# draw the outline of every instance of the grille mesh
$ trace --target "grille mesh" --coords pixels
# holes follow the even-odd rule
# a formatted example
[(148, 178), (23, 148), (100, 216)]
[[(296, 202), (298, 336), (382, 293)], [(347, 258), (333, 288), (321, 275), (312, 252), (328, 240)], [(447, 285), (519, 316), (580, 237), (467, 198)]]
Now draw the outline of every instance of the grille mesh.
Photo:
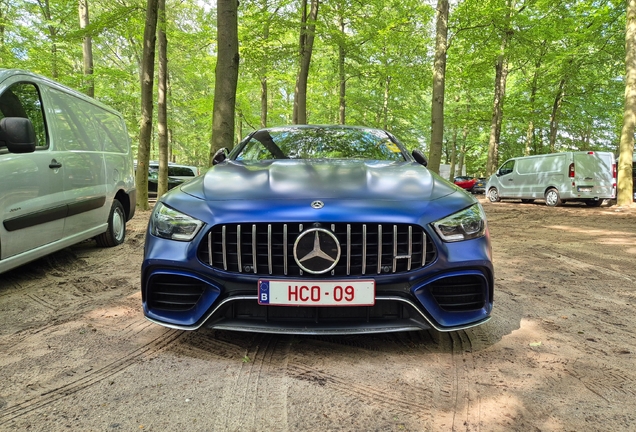
[[(273, 276), (304, 276), (314, 278), (337, 276), (355, 276), (406, 272), (428, 265), (436, 258), (436, 252), (433, 244), (420, 226), (406, 224), (316, 223), (260, 223), (258, 224), (231, 224), (214, 226), (199, 247), (198, 256), (202, 262), (214, 268), (231, 272)], [(319, 227), (330, 230), (337, 238), (340, 244), (341, 256), (336, 266), (331, 272), (322, 275), (304, 274), (293, 257), (294, 242), (305, 229)]]

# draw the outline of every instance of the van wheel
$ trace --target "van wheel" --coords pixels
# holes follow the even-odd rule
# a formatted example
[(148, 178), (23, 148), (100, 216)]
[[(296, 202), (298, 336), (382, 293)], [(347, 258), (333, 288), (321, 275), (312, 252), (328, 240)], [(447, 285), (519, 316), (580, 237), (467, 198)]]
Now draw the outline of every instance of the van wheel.
[(114, 199), (109, 215), (107, 231), (95, 237), (95, 238), (99, 247), (111, 247), (119, 245), (123, 243), (125, 239), (126, 227), (126, 216), (122, 204), (116, 199)]
[(556, 188), (551, 188), (545, 193), (545, 197), (546, 205), (550, 206), (555, 207), (562, 205), (562, 202), (560, 198), (559, 193)]
[(502, 200), (501, 199), (496, 188), (491, 188), (490, 190), (489, 188), (487, 195), (490, 202), (499, 202)]
[(534, 201), (534, 199), (521, 199), (521, 202), (526, 204), (531, 203), (535, 202)]

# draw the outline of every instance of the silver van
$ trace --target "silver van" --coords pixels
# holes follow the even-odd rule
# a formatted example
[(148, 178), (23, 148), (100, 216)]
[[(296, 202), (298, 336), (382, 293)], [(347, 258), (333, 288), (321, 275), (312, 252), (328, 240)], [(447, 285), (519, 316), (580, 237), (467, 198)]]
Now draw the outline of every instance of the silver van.
[(136, 202), (136, 194), (130, 141), (122, 115), (95, 100), (44, 77), (23, 71), (0, 69), (0, 273), (84, 240), (94, 238), (100, 247), (115, 246), (124, 242), (126, 222), (134, 216)]
[(612, 199), (616, 197), (616, 178), (617, 168), (614, 155), (610, 152), (581, 151), (577, 152), (566, 152), (515, 158), (510, 159), (500, 166), (498, 171), (490, 177), (486, 185), (486, 193), (489, 200), (494, 203), (507, 198), (519, 199), (523, 202), (531, 202), (537, 199), (545, 199), (547, 206), (558, 206), (568, 201), (584, 202), (589, 206), (600, 206), (604, 199)]

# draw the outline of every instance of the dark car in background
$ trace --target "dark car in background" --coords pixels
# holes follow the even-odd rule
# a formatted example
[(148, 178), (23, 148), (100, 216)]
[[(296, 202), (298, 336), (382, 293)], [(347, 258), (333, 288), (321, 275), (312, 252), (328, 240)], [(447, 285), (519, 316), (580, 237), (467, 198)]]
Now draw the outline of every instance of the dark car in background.
[[(190, 180), (199, 175), (199, 170), (197, 167), (177, 164), (169, 161), (168, 168), (168, 189), (175, 188), (186, 181)], [(148, 189), (149, 195), (156, 196), (158, 188), (159, 164), (157, 161), (149, 161)], [(137, 164), (135, 160), (135, 171), (137, 167)]]
[(481, 178), (477, 178), (471, 190), (471, 192), (477, 194), (477, 193), (481, 194), (485, 193), (486, 188), (487, 178), (479, 177)]
[(296, 334), (361, 334), (428, 329), (451, 331), (468, 328), (488, 321), (493, 305), (494, 275), (486, 217), (478, 200), (426, 169), (426, 159), (418, 149), (410, 153), (392, 134), (383, 130), (359, 127), (306, 125), (264, 129), (253, 132), (229, 153), (223, 148), (214, 156), (212, 169), (162, 196), (155, 206), (148, 225), (141, 275), (142, 306), (146, 319), (166, 327), (189, 330), (205, 327), (228, 330)]

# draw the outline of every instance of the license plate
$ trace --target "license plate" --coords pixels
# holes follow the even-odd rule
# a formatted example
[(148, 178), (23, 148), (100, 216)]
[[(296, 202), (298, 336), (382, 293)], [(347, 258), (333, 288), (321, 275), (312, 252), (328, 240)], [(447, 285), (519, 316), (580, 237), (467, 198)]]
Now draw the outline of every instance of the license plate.
[(592, 187), (578, 187), (578, 192), (592, 192)]
[(258, 302), (262, 305), (291, 306), (372, 306), (375, 302), (375, 280), (336, 281), (332, 280), (295, 281), (291, 280), (259, 280), (258, 287)]

